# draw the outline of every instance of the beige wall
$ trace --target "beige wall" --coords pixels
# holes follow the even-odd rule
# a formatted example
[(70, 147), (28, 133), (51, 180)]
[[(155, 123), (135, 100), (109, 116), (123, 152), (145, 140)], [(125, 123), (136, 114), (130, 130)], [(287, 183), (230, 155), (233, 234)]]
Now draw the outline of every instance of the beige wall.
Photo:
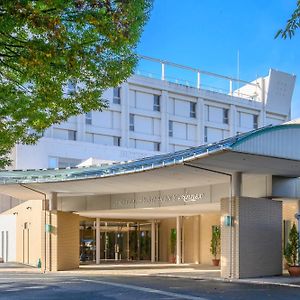
[[(21, 204), (6, 212), (6, 214), (11, 214), (15, 213), (16, 217), (16, 261), (22, 263), (37, 266), (39, 258), (42, 263), (42, 270), (46, 264), (46, 269), (52, 271), (73, 269), (79, 267), (79, 216), (73, 213), (61, 212), (46, 212), (46, 223), (52, 225), (52, 231), (45, 233), (45, 212), (43, 209), (42, 201), (39, 200), (25, 201)], [(45, 260), (45, 237), (46, 239), (46, 263)]]
[(53, 211), (51, 212), (47, 212), (47, 224), (51, 224), (51, 232), (43, 233), (42, 240), (42, 252), (43, 264), (45, 257), (45, 236), (46, 238), (46, 262), (47, 270), (54, 271), (67, 270), (74, 269), (79, 267), (79, 215), (76, 214), (58, 211)]
[(201, 264), (212, 264), (212, 261), (213, 257), (210, 252), (210, 245), (212, 234), (212, 226), (216, 225), (220, 225), (220, 214), (202, 214), (200, 220), (200, 260)]
[[(182, 250), (183, 260), (184, 263), (191, 263), (212, 264), (212, 256), (210, 252), (210, 245), (212, 230), (212, 225), (220, 225), (220, 214), (213, 213), (204, 214), (195, 216), (183, 217), (183, 235), (182, 237), (184, 242)], [(175, 217), (170, 219), (161, 220), (160, 225), (160, 230), (159, 232), (160, 236), (159, 255), (160, 261), (169, 261), (170, 257), (170, 233), (172, 228), (176, 228), (176, 221)]]
[(298, 212), (298, 201), (283, 201), (282, 207), (283, 211), (283, 220), (291, 220), (289, 221), (294, 222), (296, 221), (295, 217), (295, 213)]
[(175, 218), (171, 218), (169, 219), (165, 219), (160, 221), (159, 230), (159, 261), (166, 262), (170, 261), (170, 233), (172, 228), (176, 228), (176, 220)]
[(16, 217), (16, 261), (22, 263), (31, 265), (36, 266), (39, 259), (41, 259), (41, 254), (42, 242), (41, 238), (43, 230), (42, 221), (42, 201), (37, 200), (33, 200), (24, 202), (8, 211), (4, 214), (11, 214), (15, 213)]

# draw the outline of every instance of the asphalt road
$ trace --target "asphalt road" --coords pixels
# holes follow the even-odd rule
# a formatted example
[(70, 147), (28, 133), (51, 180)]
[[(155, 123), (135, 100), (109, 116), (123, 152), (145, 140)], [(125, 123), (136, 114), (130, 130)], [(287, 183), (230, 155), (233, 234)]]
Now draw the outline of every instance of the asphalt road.
[(23, 273), (21, 269), (19, 273), (12, 273), (0, 272), (0, 299), (73, 299), (99, 299), (103, 300), (122, 299), (137, 299), (141, 300), (146, 299), (210, 299), (273, 299), (300, 299), (300, 288), (283, 287), (271, 285), (253, 285), (242, 283), (231, 283), (219, 281), (166, 278), (146, 276), (82, 276), (62, 276), (51, 274), (33, 274)]

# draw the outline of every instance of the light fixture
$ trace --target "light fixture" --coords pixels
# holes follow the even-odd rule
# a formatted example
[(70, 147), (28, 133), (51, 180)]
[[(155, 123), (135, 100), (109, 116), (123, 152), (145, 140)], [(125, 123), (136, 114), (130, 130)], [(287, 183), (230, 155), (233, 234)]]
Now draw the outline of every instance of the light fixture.
[(13, 215), (18, 215), (18, 212), (14, 212)]
[(31, 210), (33, 208), (29, 206), (25, 208), (28, 210)]

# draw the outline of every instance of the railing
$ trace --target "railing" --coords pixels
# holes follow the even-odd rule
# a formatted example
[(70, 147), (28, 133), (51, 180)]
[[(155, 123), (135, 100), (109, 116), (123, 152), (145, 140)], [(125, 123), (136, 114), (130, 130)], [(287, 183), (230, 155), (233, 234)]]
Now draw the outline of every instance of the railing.
[[(189, 87), (200, 89), (208, 90), (220, 93), (256, 101), (260, 100), (261, 93), (259, 84), (231, 77), (218, 74), (179, 64), (142, 55), (139, 55), (140, 60), (135, 72), (136, 76), (137, 75), (153, 78), (171, 82)], [(243, 87), (247, 86), (248, 92), (245, 92)], [(181, 78), (184, 74), (185, 78)]]

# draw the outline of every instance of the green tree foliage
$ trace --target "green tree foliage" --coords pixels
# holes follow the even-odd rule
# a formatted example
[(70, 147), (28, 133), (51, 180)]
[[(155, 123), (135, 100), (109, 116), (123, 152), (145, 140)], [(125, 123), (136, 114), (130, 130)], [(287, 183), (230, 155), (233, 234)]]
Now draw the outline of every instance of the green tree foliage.
[(289, 239), (287, 244), (284, 250), (284, 255), (286, 260), (289, 265), (294, 266), (298, 265), (299, 261), (298, 259), (299, 251), (299, 238), (297, 229), (295, 224), (293, 224), (289, 234)]
[(221, 252), (221, 237), (220, 226), (214, 226), (212, 232), (212, 236), (211, 240), (210, 251), (214, 258), (214, 259), (218, 259), (216, 258), (219, 257), (219, 256)]
[(297, 29), (300, 28), (300, 0), (297, 0), (296, 8), (289, 19), (287, 21), (285, 28), (281, 29), (276, 33), (275, 38), (279, 37), (279, 36), (283, 38), (284, 39), (288, 38), (287, 37), (291, 39), (295, 34)]
[[(67, 120), (70, 116), (85, 113), (91, 110), (102, 110), (106, 105), (105, 101), (100, 98), (104, 90), (119, 84), (131, 75), (137, 61), (137, 57), (134, 51), (141, 34), (143, 26), (148, 19), (153, 0), (14, 0), (0, 1), (0, 168), (9, 163), (7, 155), (15, 143), (33, 144), (41, 135), (44, 130), (53, 124)], [(66, 87), (69, 84), (76, 85), (76, 89), (70, 93)]]

